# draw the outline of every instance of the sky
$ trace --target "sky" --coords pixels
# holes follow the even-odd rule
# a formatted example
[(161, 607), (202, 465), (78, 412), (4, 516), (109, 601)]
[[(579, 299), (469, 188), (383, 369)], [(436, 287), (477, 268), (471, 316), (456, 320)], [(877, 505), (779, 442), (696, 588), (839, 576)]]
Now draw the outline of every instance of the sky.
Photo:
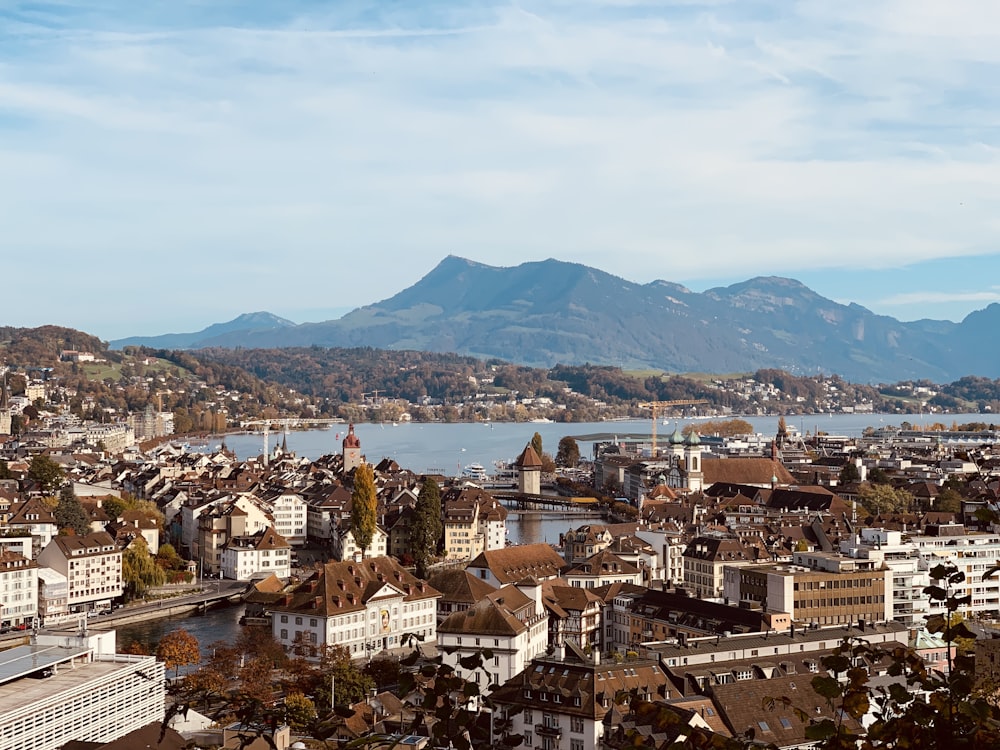
[(829, 298), (902, 319), (957, 319), (1000, 299), (1000, 8), (996, 0), (675, 0), (625, 0), (282, 2), (182, 0), (160, 3), (78, 0), (25, 3), (0, 0), (0, 192), (1, 326), (69, 325), (105, 339), (195, 330), (263, 309), (298, 322), (325, 320), (408, 288), (450, 254), (501, 267), (551, 258), (592, 266), (639, 283), (665, 279), (698, 291), (764, 275), (792, 276)]

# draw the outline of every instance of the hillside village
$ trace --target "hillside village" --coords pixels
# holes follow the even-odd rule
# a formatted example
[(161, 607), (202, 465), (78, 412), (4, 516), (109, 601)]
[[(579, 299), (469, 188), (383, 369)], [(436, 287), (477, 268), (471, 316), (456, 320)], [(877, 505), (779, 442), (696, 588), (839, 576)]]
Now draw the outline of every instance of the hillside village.
[[(654, 446), (647, 441), (598, 444), (593, 455), (543, 476), (543, 458), (529, 443), (517, 459), (509, 485), (417, 475), (388, 458), (368, 464), (359, 432), (350, 424), (340, 453), (306, 461), (279, 445), (272, 453), (241, 461), (224, 448), (197, 453), (168, 440), (142, 451), (129, 436), (76, 424), (78, 440), (59, 445), (33, 436), (4, 442), (0, 483), (1, 629), (15, 632), (44, 628), (23, 647), (54, 653), (52, 686), (63, 666), (94, 660), (107, 645), (95, 635), (75, 637), (72, 655), (61, 651), (79, 619), (114, 610), (139, 592), (208, 577), (242, 583), (247, 621), (266, 629), (284, 653), (315, 661), (334, 645), (361, 664), (374, 658), (440, 657), (458, 679), (477, 681), (492, 708), (493, 729), (541, 750), (594, 750), (659, 744), (695, 731), (742, 741), (755, 736), (783, 748), (804, 746), (807, 727), (790, 707), (765, 714), (747, 695), (794, 689), (820, 713), (836, 710), (810, 691), (809, 680), (845, 635), (881, 648), (913, 647), (930, 667), (945, 662), (955, 647), (925, 628), (928, 618), (946, 611), (925, 594), (936, 565), (950, 562), (967, 576), (954, 590), (968, 597), (958, 612), (984, 630), (1000, 615), (1000, 578), (982, 578), (1000, 556), (1000, 533), (981, 511), (995, 510), (1000, 496), (1000, 464), (994, 431), (868, 430), (863, 438), (800, 434), (782, 421), (777, 434), (719, 437), (675, 430)], [(567, 525), (558, 545), (507, 546), (505, 527), (511, 501), (525, 507), (587, 483), (602, 501), (606, 520)], [(355, 705), (331, 730), (342, 741), (398, 730), (416, 716), (412, 695), (384, 693)], [(413, 561), (426, 557), (416, 538), (420, 500), (429, 480), (440, 487), (440, 532), (430, 566), (417, 578)], [(356, 541), (352, 513), (360, 470), (370, 468), (377, 499), (375, 532), (363, 550)], [(163, 690), (119, 731), (163, 718)], [(137, 690), (136, 666), (163, 671), (136, 656), (116, 689)], [(58, 710), (51, 697), (24, 704), (22, 714)], [(653, 722), (639, 704), (621, 698), (630, 692), (661, 711)], [(84, 528), (68, 528), (66, 507), (82, 508)], [(886, 664), (873, 660), (863, 666), (887, 680)], [(9, 427), (13, 404), (5, 397), (0, 428)], [(161, 569), (160, 576), (143, 577), (144, 559)], [(468, 667), (486, 647), (490, 655), (481, 667)], [(433, 720), (414, 735), (430, 742)], [(31, 678), (14, 675), (12, 688)], [(858, 716), (858, 731), (873, 718)]]

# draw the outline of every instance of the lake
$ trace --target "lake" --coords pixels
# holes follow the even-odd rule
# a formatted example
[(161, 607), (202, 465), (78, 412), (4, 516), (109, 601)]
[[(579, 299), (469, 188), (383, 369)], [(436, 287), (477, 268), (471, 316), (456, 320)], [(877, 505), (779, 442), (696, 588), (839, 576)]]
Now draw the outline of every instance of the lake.
[[(401, 467), (420, 473), (460, 474), (462, 469), (471, 464), (480, 464), (491, 474), (496, 461), (509, 462), (518, 456), (537, 431), (542, 438), (543, 449), (554, 456), (561, 438), (569, 435), (577, 439), (582, 456), (590, 457), (594, 440), (650, 438), (651, 423), (649, 419), (585, 423), (402, 423), (398, 424), (362, 423), (354, 425), (363, 452), (370, 464), (387, 457), (394, 459)], [(898, 426), (903, 421), (919, 424), (983, 421), (989, 415), (971, 414), (939, 415), (820, 414), (786, 418), (787, 425), (798, 427), (802, 433), (820, 430), (834, 435), (859, 436), (866, 427)], [(332, 426), (328, 429), (296, 431), (269, 435), (270, 451), (285, 438), (289, 449), (301, 457), (315, 459), (323, 455), (340, 452), (347, 424)], [(241, 459), (261, 454), (264, 449), (263, 435), (234, 434), (225, 436), (226, 445)], [(771, 436), (777, 432), (778, 417), (739, 417), (750, 423), (756, 432)], [(664, 441), (675, 426), (698, 425), (701, 420), (678, 420), (657, 425), (658, 438)]]

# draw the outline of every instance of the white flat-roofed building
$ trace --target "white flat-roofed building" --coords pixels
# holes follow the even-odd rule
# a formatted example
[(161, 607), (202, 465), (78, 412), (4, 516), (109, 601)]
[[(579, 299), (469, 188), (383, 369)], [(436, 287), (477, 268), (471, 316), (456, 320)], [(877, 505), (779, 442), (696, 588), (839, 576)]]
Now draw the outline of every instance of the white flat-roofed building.
[(29, 629), (38, 613), (38, 565), (30, 559), (12, 550), (0, 549), (0, 629)]
[(57, 636), (40, 636), (37, 644), (17, 647), (0, 653), (0, 746), (5, 750), (54, 750), (73, 740), (102, 743), (111, 742), (145, 725), (163, 720), (165, 703), (164, 665), (154, 657), (115, 654), (113, 645), (109, 648), (106, 634), (91, 637)]
[(43, 626), (47, 627), (65, 620), (70, 616), (68, 605), (68, 583), (65, 575), (46, 567), (40, 567), (38, 571), (38, 615)]
[(122, 566), (122, 551), (107, 532), (96, 532), (82, 537), (72, 536), (56, 536), (39, 555), (37, 562), (66, 576), (68, 585), (67, 602), (70, 611), (75, 612), (102, 607), (123, 593)]

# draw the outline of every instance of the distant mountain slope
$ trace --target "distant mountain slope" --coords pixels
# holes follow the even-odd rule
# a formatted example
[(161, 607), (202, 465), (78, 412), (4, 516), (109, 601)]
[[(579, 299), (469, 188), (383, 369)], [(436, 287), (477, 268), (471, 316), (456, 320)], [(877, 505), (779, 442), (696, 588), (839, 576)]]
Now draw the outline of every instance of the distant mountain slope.
[(111, 341), (109, 345), (111, 349), (121, 349), (127, 346), (143, 346), (159, 349), (179, 349), (196, 348), (206, 345), (202, 342), (233, 333), (256, 331), (260, 332), (277, 330), (295, 326), (295, 323), (267, 312), (244, 313), (229, 322), (214, 324), (198, 332), (169, 334), (154, 336), (137, 336)]
[(503, 359), (532, 366), (593, 363), (684, 372), (735, 372), (777, 367), (795, 374), (836, 373), (856, 382), (890, 382), (911, 378), (926, 378), (939, 382), (969, 375), (1000, 376), (1000, 355), (989, 344), (988, 332), (1000, 322), (1000, 304), (972, 314), (960, 324), (927, 320), (904, 323), (854, 304), (844, 305), (822, 297), (791, 278), (763, 277), (698, 293), (662, 280), (640, 285), (583, 265), (549, 259), (501, 269), (450, 255), (417, 283), (389, 299), (357, 309), (338, 320), (271, 329), (244, 328), (200, 339), (196, 346), (268, 348), (297, 346), (360, 347), (424, 350)]

